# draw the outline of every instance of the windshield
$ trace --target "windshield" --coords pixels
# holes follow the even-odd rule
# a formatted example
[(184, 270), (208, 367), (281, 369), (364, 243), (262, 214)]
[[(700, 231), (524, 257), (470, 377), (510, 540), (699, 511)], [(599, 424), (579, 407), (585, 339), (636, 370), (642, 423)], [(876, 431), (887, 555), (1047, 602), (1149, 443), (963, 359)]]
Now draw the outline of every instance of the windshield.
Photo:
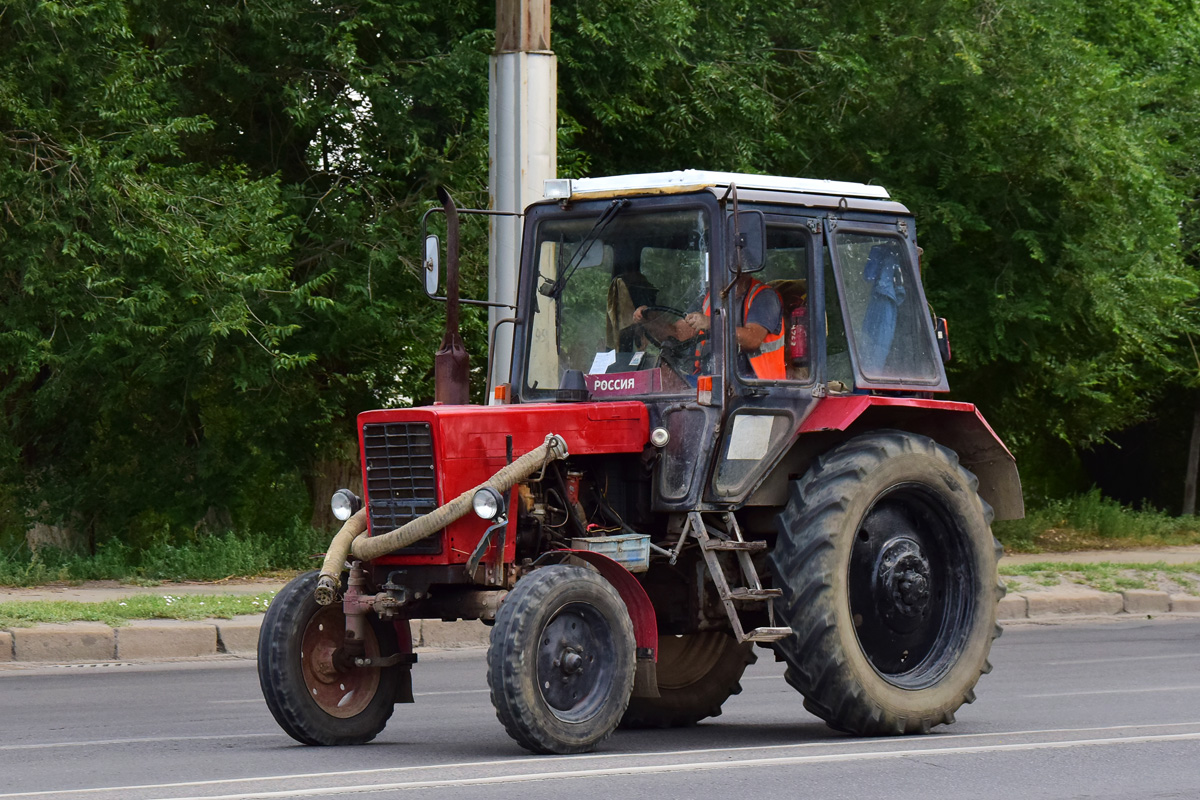
[(599, 215), (544, 220), (536, 230), (535, 261), (539, 291), (533, 293), (534, 310), (527, 353), (526, 389), (534, 396), (561, 388), (586, 388), (593, 398), (685, 392), (695, 371), (697, 342), (674, 332), (675, 324), (691, 311), (699, 311), (707, 290), (710, 231), (707, 213), (698, 208), (645, 211), (627, 207), (598, 226)]

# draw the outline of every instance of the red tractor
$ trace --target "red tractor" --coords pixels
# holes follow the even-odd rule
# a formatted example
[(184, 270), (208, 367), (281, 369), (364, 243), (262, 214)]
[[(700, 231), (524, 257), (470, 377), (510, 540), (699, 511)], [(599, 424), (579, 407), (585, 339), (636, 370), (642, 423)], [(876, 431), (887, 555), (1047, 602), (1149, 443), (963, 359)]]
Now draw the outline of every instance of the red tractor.
[[(268, 706), (283, 729), (300, 742), (331, 745), (367, 742), (381, 732), (397, 703), (412, 702), (410, 619), (481, 620), (493, 626), (487, 661), (491, 697), (502, 725), (521, 746), (541, 754), (591, 751), (618, 727), (680, 726), (718, 715), (760, 646), (774, 651), (807, 709), (836, 729), (866, 736), (919, 733), (952, 721), (988, 664), (1001, 585), (990, 521), (1024, 514), (1019, 478), (1012, 456), (971, 404), (947, 401), (945, 321), (932, 318), (922, 289), (913, 215), (877, 185), (689, 171), (547, 182), (547, 198), (526, 211), (511, 364), (496, 364), (496, 402), (371, 411), (358, 416), (364, 497), (340, 490), (333, 502), (345, 524), (331, 544), (322, 570), (295, 578), (270, 605), (259, 640), (259, 676)], [(450, 296), (455, 303), (455, 210), (448, 204)]]

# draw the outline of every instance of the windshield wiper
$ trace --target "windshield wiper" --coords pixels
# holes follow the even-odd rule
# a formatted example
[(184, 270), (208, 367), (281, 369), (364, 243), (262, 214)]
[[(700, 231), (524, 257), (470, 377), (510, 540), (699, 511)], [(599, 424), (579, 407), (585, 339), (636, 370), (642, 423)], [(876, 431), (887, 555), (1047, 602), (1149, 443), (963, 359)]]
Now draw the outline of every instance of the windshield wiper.
[(564, 290), (567, 283), (578, 268), (598, 237), (624, 207), (631, 202), (627, 199), (618, 199), (612, 201), (597, 219), (592, 228), (579, 244), (571, 260), (555, 281), (545, 280), (539, 288), (539, 294), (558, 300)]

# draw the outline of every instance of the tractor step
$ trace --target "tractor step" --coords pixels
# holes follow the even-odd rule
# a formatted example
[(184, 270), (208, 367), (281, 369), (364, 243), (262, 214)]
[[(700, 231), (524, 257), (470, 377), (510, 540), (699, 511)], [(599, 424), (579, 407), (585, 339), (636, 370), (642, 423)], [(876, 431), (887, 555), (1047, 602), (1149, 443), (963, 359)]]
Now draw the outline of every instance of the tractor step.
[(782, 640), (790, 636), (793, 632), (790, 628), (778, 627), (759, 627), (751, 630), (745, 634), (745, 640), (755, 642), (773, 642)]
[(758, 540), (750, 541), (739, 541), (715, 539), (711, 538), (702, 544), (703, 549), (714, 551), (733, 551), (762, 552), (767, 549), (767, 542)]
[[(734, 636), (739, 644), (747, 641), (764, 642), (777, 641), (791, 634), (790, 629), (775, 627), (773, 601), (782, 594), (780, 589), (764, 588), (750, 554), (766, 551), (766, 543), (761, 541), (745, 541), (733, 512), (709, 512), (693, 511), (688, 514), (687, 522), (676, 546), (672, 564), (689, 536), (694, 537), (699, 545), (705, 564), (726, 612)], [(768, 625), (745, 631), (736, 602), (765, 603)], [(736, 570), (741, 574), (740, 586), (731, 587), (719, 557), (721, 552), (732, 552), (736, 559)], [(704, 513), (719, 513), (723, 518), (723, 526), (711, 528), (704, 522)]]
[(752, 601), (759, 601), (781, 596), (783, 591), (779, 589), (769, 589), (765, 588), (753, 589), (743, 587), (730, 589), (728, 595), (729, 599), (737, 601), (751, 600)]

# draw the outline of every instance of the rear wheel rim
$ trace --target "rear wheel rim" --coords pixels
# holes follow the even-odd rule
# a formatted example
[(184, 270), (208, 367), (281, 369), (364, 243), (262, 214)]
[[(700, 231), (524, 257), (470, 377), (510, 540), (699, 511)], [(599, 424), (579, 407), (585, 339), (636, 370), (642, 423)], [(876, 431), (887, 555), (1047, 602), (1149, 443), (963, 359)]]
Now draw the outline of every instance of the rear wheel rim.
[(855, 533), (848, 568), (848, 592), (851, 617), (861, 651), (876, 672), (887, 682), (905, 689), (922, 689), (936, 684), (956, 662), (969, 637), (975, 601), (970, 588), (977, 583), (968, 543), (945, 507), (932, 491), (918, 484), (902, 484), (886, 490), (873, 503)]
[(692, 685), (708, 676), (720, 661), (730, 642), (730, 637), (722, 632), (703, 632), (679, 636), (660, 636), (657, 658), (658, 689), (682, 689)]

